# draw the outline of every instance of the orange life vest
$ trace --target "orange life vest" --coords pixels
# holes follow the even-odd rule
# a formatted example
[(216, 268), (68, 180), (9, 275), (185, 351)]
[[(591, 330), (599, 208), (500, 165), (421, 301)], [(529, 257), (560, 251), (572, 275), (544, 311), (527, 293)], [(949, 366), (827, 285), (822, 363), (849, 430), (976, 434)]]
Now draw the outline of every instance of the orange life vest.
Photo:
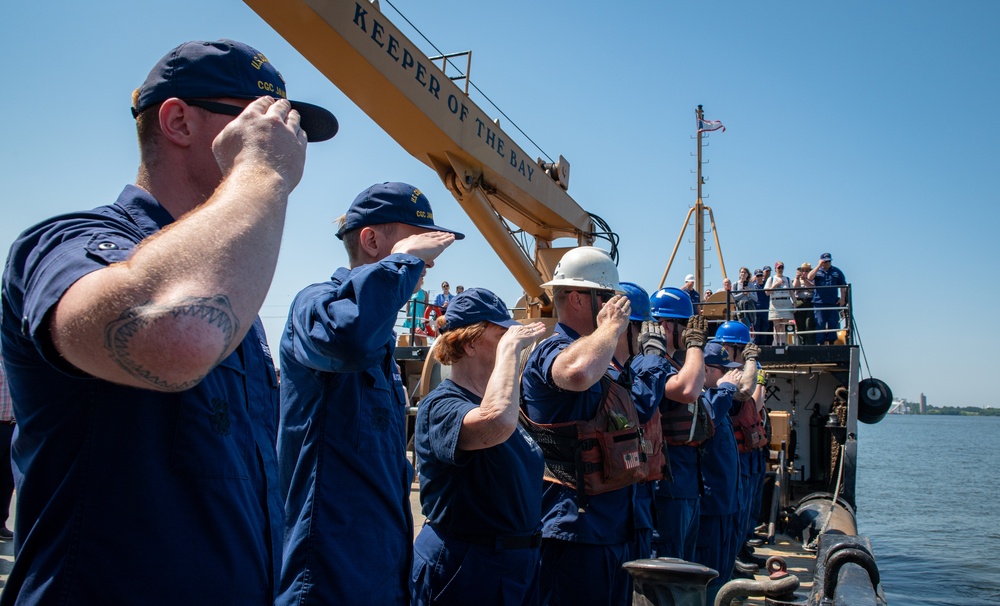
[(655, 481), (663, 479), (667, 474), (667, 460), (663, 435), (661, 415), (660, 411), (656, 410), (651, 419), (642, 425), (643, 437), (643, 448), (646, 470), (645, 481)]
[(759, 448), (768, 442), (763, 422), (756, 408), (756, 404), (754, 398), (749, 398), (741, 403), (737, 402), (740, 407), (736, 415), (732, 417), (734, 431), (739, 453), (746, 453)]
[(545, 461), (544, 480), (576, 488), (581, 506), (586, 504), (587, 496), (609, 492), (637, 483), (645, 478), (646, 471), (642, 432), (635, 407), (629, 392), (606, 373), (600, 380), (602, 395), (595, 416), (589, 420), (546, 424), (533, 422), (521, 410), (520, 423), (542, 449)]
[(674, 406), (666, 411), (662, 417), (662, 429), (664, 440), (671, 445), (698, 446), (713, 436), (715, 430), (714, 423), (703, 399), (700, 395), (697, 400), (688, 404), (672, 402)]

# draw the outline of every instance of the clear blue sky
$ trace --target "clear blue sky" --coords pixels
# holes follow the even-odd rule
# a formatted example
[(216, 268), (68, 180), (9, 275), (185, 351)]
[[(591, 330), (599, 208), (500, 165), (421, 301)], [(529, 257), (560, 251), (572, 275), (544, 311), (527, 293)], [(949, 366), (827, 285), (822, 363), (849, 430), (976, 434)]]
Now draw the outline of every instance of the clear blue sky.
[[(703, 103), (708, 118), (724, 121), (728, 132), (712, 134), (706, 153), (706, 203), (713, 206), (729, 274), (782, 260), (791, 268), (829, 251), (854, 287), (855, 313), (872, 374), (888, 382), (896, 395), (915, 401), (923, 391), (935, 405), (1000, 405), (1000, 398), (985, 380), (1000, 364), (1000, 345), (974, 336), (992, 336), (1000, 285), (993, 263), (1000, 255), (996, 169), (1000, 128), (1000, 52), (995, 29), (1000, 20), (1000, 4), (991, 0), (945, 2), (610, 2), (580, 1), (477, 3), (455, 0), (393, 1), (444, 52), (474, 49), (473, 80), (551, 156), (564, 155), (572, 164), (571, 194), (584, 208), (604, 217), (621, 236), (621, 277), (655, 289), (693, 197), (694, 108)], [(277, 275), (262, 313), (272, 347), (276, 347), (290, 298), (305, 284), (326, 279), (346, 258), (331, 226), (357, 193), (375, 181), (410, 181), (429, 194), (439, 223), (471, 234), (448, 251), (428, 275), (427, 286), (436, 291), (441, 281), (493, 289), (512, 305), (521, 291), (433, 173), (406, 153), (243, 3), (233, 0), (54, 2), (7, 5), (0, 23), (0, 48), (4, 59), (0, 161), (4, 200), (0, 239), (4, 250), (23, 228), (52, 214), (110, 203), (134, 176), (138, 162), (128, 97), (159, 57), (182, 40), (230, 37), (259, 48), (283, 72), (291, 98), (322, 104), (337, 113), (343, 127), (335, 140), (310, 147), (305, 177), (293, 196)], [(690, 271), (694, 245), (688, 242), (668, 281), (675, 286)], [(433, 54), (384, 1), (382, 10), (425, 51)], [(722, 285), (713, 249), (707, 278), (712, 289)], [(531, 151), (528, 141), (507, 129), (524, 149)], [(475, 98), (492, 117), (497, 111)]]

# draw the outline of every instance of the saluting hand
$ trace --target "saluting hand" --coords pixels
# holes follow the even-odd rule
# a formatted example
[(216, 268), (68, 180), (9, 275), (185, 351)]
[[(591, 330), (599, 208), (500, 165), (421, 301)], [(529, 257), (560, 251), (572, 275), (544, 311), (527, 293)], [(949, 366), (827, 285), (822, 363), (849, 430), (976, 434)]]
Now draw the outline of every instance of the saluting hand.
[(631, 306), (630, 302), (627, 297), (620, 295), (616, 295), (603, 305), (596, 319), (598, 327), (609, 324), (615, 329), (617, 335), (620, 336), (628, 325)]
[(236, 166), (243, 164), (273, 170), (281, 177), (285, 185), (285, 194), (290, 193), (299, 182), (303, 174), (307, 142), (306, 133), (300, 128), (300, 117), (287, 100), (277, 100), (269, 96), (262, 96), (251, 103), (217, 135), (212, 145), (213, 153), (224, 176), (228, 176)]
[(435, 231), (416, 234), (402, 239), (393, 246), (391, 253), (406, 253), (417, 257), (424, 261), (427, 268), (433, 267), (435, 259), (456, 240), (454, 234), (445, 232)]
[(508, 347), (512, 348), (514, 353), (518, 353), (531, 344), (544, 334), (545, 330), (545, 325), (541, 322), (533, 322), (532, 324), (511, 326), (505, 333), (498, 343), (498, 350), (502, 350)]
[(741, 369), (737, 368), (733, 368), (723, 375), (723, 376), (719, 381), (719, 383), (731, 383), (738, 386), (742, 377), (742, 373)]

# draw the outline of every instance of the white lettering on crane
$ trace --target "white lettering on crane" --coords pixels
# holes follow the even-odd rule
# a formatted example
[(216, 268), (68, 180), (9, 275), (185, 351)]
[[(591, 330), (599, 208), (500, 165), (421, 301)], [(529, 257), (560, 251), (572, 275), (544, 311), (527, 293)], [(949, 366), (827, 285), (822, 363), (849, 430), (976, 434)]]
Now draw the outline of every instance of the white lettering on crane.
[[(405, 47), (391, 33), (387, 34), (385, 26), (373, 17), (369, 20), (368, 11), (357, 1), (352, 22), (363, 32), (404, 71), (414, 68), (413, 77), (416, 82), (436, 99), (440, 99), (441, 82), (423, 63), (418, 60), (418, 56)], [(476, 136), (503, 158), (509, 161), (511, 167), (531, 182), (535, 170), (532, 162), (520, 158), (515, 149), (507, 145), (506, 141), (484, 121), (476, 116), (475, 121), (477, 125)], [(447, 108), (461, 123), (470, 115), (470, 108), (454, 94), (450, 93), (446, 99)]]

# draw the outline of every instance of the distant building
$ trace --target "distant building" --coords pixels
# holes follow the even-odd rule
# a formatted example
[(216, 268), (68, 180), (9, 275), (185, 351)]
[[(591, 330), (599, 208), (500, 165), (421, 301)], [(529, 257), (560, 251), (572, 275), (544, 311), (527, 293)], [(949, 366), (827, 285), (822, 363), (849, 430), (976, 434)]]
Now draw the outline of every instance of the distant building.
[(925, 394), (921, 393), (920, 395), (920, 399), (919, 408), (920, 414), (926, 414), (926, 398)]

